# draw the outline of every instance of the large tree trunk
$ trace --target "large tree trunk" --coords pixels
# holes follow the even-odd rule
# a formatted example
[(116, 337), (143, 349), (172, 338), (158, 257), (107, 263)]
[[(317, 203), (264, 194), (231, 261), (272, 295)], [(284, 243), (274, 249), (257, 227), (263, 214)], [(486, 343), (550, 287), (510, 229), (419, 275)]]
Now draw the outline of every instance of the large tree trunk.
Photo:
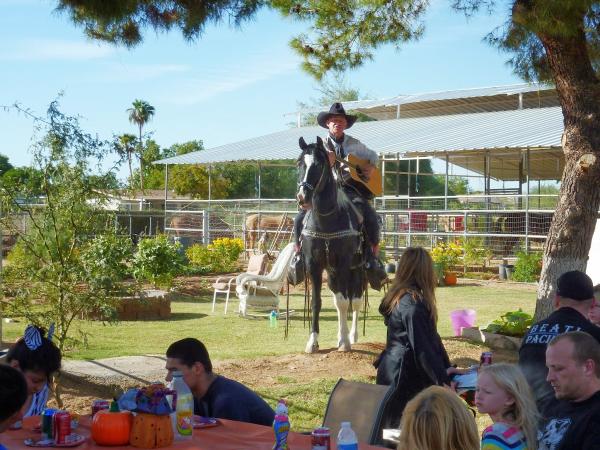
[(539, 320), (548, 316), (552, 311), (552, 304), (555, 293), (556, 280), (560, 274), (570, 270), (578, 270), (585, 271), (589, 252), (600, 205), (600, 85), (592, 67), (587, 50), (585, 37), (582, 28), (576, 35), (569, 37), (562, 37), (539, 35), (544, 46), (554, 79), (564, 117), (564, 131), (562, 142), (565, 159), (565, 166), (562, 178), (559, 198), (544, 249), (543, 265), (538, 289), (535, 320)]

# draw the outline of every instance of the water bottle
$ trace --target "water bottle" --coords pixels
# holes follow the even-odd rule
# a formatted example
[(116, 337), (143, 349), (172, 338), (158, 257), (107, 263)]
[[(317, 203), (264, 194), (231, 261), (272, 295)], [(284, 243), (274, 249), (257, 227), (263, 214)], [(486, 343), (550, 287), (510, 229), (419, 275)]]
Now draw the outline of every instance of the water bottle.
[(189, 388), (182, 378), (182, 373), (179, 371), (174, 371), (173, 373), (172, 388), (177, 392), (175, 414), (175, 425), (173, 430), (175, 439), (180, 440), (185, 440), (192, 439), (193, 427), (193, 409), (194, 407), (193, 396)]
[(290, 425), (287, 405), (284, 399), (279, 400), (279, 401), (275, 411), (273, 426), (275, 437), (275, 443), (272, 450), (289, 450), (289, 447), (287, 443), (287, 439), (290, 429)]
[(358, 446), (357, 437), (354, 431), (352, 430), (350, 422), (342, 422), (341, 427), (338, 434), (337, 443), (337, 450), (358, 450)]
[(276, 310), (272, 310), (270, 314), (269, 315), (270, 327), (273, 328), (277, 327), (277, 323), (278, 315)]

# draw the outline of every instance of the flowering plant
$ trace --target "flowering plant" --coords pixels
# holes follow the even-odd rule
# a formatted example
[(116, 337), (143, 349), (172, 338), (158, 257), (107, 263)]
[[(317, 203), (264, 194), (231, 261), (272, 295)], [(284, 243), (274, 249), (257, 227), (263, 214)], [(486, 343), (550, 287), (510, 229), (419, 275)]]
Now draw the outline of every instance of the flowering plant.
[(449, 270), (458, 263), (459, 259), (463, 254), (463, 248), (458, 244), (454, 242), (447, 243), (443, 242), (440, 242), (432, 249), (431, 254), (433, 261), (441, 266), (442, 270), (445, 272)]

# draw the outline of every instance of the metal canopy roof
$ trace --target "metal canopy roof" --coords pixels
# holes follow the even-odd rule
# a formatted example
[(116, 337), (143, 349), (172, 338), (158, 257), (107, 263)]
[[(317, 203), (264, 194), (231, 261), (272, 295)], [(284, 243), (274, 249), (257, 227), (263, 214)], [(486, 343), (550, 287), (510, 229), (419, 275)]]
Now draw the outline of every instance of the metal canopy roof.
[[(514, 96), (519, 94), (538, 93), (548, 93), (549, 95), (556, 96), (554, 87), (546, 84), (530, 83), (521, 83), (511, 85), (464, 89), (413, 94), (400, 95), (393, 97), (375, 100), (363, 100), (342, 102), (346, 110), (359, 111), (369, 115), (374, 109), (382, 109), (388, 107), (396, 107), (401, 105), (407, 105), (426, 102), (449, 102), (456, 101), (462, 104), (469, 102), (469, 99), (480, 97)], [(296, 112), (284, 114), (291, 115), (310, 113), (317, 113), (324, 109), (322, 107), (302, 109)], [(512, 108), (517, 108), (517, 103), (512, 101)], [(404, 111), (404, 106), (402, 106), (402, 111)]]
[[(397, 153), (408, 156), (430, 156), (434, 153), (459, 152), (479, 152), (492, 149), (492, 154), (497, 154), (503, 149), (553, 149), (560, 153), (563, 128), (563, 115), (560, 107), (516, 110), (398, 119), (356, 123), (348, 132), (381, 155)], [(314, 142), (317, 136), (325, 137), (327, 131), (316, 126), (290, 129), (209, 149), (155, 161), (154, 164), (208, 164), (247, 161), (294, 160), (299, 156), (298, 139), (302, 136), (308, 142)], [(546, 170), (540, 168), (535, 179), (555, 179), (556, 163), (553, 158)], [(456, 153), (453, 163), (465, 167)], [(472, 163), (471, 170), (479, 171), (479, 164)], [(506, 174), (504, 179), (515, 179), (513, 175)], [(491, 175), (500, 180), (499, 173)]]

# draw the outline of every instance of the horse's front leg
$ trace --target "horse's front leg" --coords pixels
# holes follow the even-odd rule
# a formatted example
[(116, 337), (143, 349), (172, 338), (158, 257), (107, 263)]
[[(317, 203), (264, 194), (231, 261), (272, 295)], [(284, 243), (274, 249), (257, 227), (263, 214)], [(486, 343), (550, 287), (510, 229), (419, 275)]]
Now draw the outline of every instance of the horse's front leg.
[(351, 328), (349, 334), (349, 340), (352, 345), (358, 342), (358, 329), (360, 317), (359, 317), (361, 309), (363, 308), (363, 300), (362, 295), (361, 297), (355, 298), (351, 301), (352, 307), (352, 323)]
[(349, 303), (348, 299), (344, 297), (341, 293), (337, 292), (334, 295), (334, 304), (337, 310), (338, 316), (338, 351), (351, 351), (351, 342), (348, 336), (347, 315), (348, 307)]
[(311, 268), (312, 295), (311, 302), (312, 317), (311, 320), (311, 332), (305, 348), (305, 353), (313, 353), (319, 350), (318, 338), (319, 330), (319, 316), (321, 311), (322, 301), (321, 297), (322, 277), (322, 269), (319, 270)]

